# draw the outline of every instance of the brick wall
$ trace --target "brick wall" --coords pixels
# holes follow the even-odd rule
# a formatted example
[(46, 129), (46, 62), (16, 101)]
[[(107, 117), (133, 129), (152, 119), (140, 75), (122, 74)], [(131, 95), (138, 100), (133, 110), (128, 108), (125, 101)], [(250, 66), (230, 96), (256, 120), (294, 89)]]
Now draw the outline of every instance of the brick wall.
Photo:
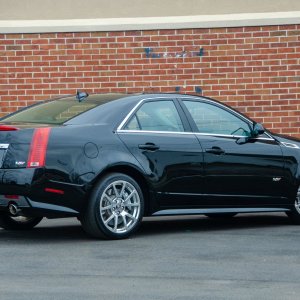
[(147, 91), (195, 93), (195, 91), (205, 96), (212, 97), (233, 106), (276, 132), (300, 136), (300, 25), (248, 27), (207, 29), (103, 32), (36, 34), (14, 34), (0, 35), (0, 116), (40, 100), (67, 94), (74, 94), (77, 88), (90, 92), (123, 92), (130, 93)]

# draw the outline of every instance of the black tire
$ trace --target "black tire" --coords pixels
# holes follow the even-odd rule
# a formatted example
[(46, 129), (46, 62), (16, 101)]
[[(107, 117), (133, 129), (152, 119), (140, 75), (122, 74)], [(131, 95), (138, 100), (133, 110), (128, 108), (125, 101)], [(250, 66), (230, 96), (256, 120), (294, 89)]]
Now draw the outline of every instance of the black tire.
[(133, 178), (121, 173), (110, 173), (101, 179), (95, 186), (91, 194), (87, 208), (81, 219), (81, 223), (86, 233), (95, 238), (110, 239), (123, 239), (128, 237), (137, 230), (141, 222), (144, 212), (144, 199), (142, 191), (139, 185)]
[(0, 227), (6, 230), (30, 230), (40, 223), (43, 218), (41, 217), (21, 217), (23, 216), (17, 217), (13, 217), (7, 214), (1, 213), (0, 216)]
[(213, 219), (230, 219), (234, 217), (234, 216), (238, 214), (236, 213), (212, 213), (208, 214), (205, 214), (205, 216), (206, 216)]
[(299, 187), (294, 204), (294, 205), (289, 212), (286, 213), (287, 215), (294, 224), (300, 224), (300, 187)]

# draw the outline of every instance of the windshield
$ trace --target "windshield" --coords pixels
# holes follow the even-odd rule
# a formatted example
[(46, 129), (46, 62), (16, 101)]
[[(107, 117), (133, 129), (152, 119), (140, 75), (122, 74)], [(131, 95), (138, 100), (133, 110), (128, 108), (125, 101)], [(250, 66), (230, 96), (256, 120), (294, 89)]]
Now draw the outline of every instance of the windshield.
[(113, 100), (114, 97), (109, 96), (105, 97), (101, 97), (90, 96), (85, 101), (79, 102), (74, 97), (70, 97), (63, 99), (53, 100), (41, 103), (24, 109), (20, 111), (2, 118), (0, 122), (25, 123), (58, 124), (56, 125), (62, 124), (71, 119), (95, 107)]

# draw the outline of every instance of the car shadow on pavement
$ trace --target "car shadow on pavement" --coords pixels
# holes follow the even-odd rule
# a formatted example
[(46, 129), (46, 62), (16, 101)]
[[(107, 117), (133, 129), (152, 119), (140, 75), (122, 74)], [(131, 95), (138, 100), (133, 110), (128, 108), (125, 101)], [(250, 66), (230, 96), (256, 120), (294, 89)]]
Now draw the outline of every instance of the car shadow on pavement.
[(193, 216), (189, 217), (185, 216), (175, 217), (165, 217), (160, 219), (156, 219), (153, 217), (145, 218), (139, 231), (135, 234), (139, 236), (165, 234), (168, 233), (200, 232), (220, 231), (218, 232), (233, 231), (242, 231), (246, 229), (253, 229), (260, 228), (260, 229), (272, 227), (288, 225), (293, 225), (284, 213), (278, 213), (274, 214), (240, 214), (231, 218), (209, 218), (205, 216)]
[[(240, 231), (259, 228), (260, 229), (279, 226), (291, 225), (289, 219), (283, 214), (241, 214), (230, 219), (212, 219), (202, 216), (152, 217), (145, 217), (137, 233), (132, 236), (132, 239), (136, 237), (141, 238), (149, 236), (168, 234), (179, 234), (193, 232), (213, 232)], [(79, 223), (76, 219), (45, 220), (39, 226), (32, 230), (28, 231), (12, 231), (0, 230), (0, 241), (17, 241), (21, 242), (28, 241), (35, 241), (39, 242), (44, 241), (54, 241), (63, 243), (77, 241), (96, 241), (86, 235)]]
[(60, 242), (64, 243), (78, 241), (86, 241), (91, 240), (85, 233), (79, 224), (69, 225), (63, 225), (63, 222), (62, 225), (53, 226), (49, 227), (37, 227), (31, 230), (13, 231), (8, 230), (8, 231), (0, 229), (0, 241), (27, 242), (27, 241), (34, 242), (45, 242), (49, 241), (58, 243)]

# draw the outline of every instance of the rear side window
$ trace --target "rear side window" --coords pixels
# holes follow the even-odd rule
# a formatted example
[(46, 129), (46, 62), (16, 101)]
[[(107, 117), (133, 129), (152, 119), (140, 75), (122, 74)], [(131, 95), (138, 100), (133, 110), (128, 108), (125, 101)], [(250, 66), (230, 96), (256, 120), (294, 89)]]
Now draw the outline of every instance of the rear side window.
[(168, 100), (158, 101), (148, 102), (142, 105), (138, 110), (132, 117), (124, 128), (124, 129), (129, 130), (134, 130), (157, 131), (167, 131), (180, 132), (184, 131), (183, 125), (177, 110), (173, 102)]
[(16, 113), (10, 116), (4, 118), (0, 121), (10, 122), (31, 123), (54, 124), (61, 124), (73, 118), (78, 115), (91, 109), (99, 105), (99, 103), (86, 101), (80, 102), (70, 99), (61, 99), (47, 102), (34, 106)]

